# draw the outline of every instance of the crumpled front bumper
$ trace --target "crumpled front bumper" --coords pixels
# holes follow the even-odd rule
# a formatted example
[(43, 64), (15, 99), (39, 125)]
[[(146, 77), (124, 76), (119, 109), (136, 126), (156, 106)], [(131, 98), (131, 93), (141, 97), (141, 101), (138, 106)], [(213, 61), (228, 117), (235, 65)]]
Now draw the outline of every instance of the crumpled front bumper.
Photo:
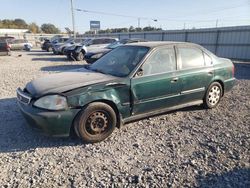
[(47, 135), (59, 137), (66, 137), (70, 135), (70, 132), (73, 121), (76, 115), (80, 110), (78, 109), (70, 109), (63, 111), (52, 111), (40, 109), (34, 107), (30, 104), (27, 105), (22, 103), (23, 102), (18, 101), (18, 104), (21, 111), (25, 119), (29, 125), (31, 127), (46, 134)]

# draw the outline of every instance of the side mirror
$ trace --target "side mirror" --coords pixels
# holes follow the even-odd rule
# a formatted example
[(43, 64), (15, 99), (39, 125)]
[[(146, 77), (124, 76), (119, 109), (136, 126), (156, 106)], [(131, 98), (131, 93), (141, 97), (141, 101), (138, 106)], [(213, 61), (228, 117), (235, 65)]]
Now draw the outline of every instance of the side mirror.
[(136, 76), (139, 76), (137, 77), (143, 76), (143, 69), (141, 68), (140, 67), (136, 74)]

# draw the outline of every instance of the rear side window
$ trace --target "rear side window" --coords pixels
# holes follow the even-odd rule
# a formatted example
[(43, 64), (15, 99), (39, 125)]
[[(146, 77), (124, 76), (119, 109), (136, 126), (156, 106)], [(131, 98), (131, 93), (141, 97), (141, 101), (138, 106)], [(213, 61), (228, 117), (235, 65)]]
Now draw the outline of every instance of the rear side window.
[(187, 47), (179, 47), (178, 49), (180, 60), (180, 68), (182, 69), (195, 68), (204, 66), (204, 60), (203, 53), (200, 49)]
[(98, 44), (103, 44), (103, 40), (101, 39), (94, 39), (92, 42), (93, 45)]
[(212, 60), (210, 56), (209, 57), (206, 53), (202, 53), (204, 54), (205, 65), (207, 66), (211, 66), (212, 64)]

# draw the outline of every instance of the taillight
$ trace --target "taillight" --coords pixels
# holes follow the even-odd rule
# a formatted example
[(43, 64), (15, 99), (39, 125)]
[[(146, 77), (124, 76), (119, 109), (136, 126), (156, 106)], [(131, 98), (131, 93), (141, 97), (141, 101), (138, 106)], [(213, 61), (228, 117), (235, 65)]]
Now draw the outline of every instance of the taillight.
[(6, 48), (9, 49), (12, 47), (8, 44), (6, 44)]
[(233, 63), (232, 72), (232, 77), (234, 77), (235, 73), (235, 67)]

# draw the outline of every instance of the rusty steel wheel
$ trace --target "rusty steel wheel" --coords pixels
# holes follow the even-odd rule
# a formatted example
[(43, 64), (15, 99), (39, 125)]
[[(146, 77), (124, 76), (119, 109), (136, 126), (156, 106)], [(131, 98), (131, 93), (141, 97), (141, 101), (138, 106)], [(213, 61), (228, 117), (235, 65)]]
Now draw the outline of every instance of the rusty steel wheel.
[(109, 116), (106, 112), (102, 111), (97, 111), (93, 113), (88, 117), (86, 124), (86, 129), (89, 134), (95, 135), (102, 134), (110, 126), (108, 126), (110, 122), (109, 121)]
[(104, 103), (98, 102), (94, 102), (85, 107), (80, 113), (75, 123), (75, 131), (79, 137), (83, 139), (83, 141), (91, 143), (98, 142), (103, 140), (109, 136), (113, 131), (115, 129), (117, 120), (116, 115), (113, 109), (108, 105)]

